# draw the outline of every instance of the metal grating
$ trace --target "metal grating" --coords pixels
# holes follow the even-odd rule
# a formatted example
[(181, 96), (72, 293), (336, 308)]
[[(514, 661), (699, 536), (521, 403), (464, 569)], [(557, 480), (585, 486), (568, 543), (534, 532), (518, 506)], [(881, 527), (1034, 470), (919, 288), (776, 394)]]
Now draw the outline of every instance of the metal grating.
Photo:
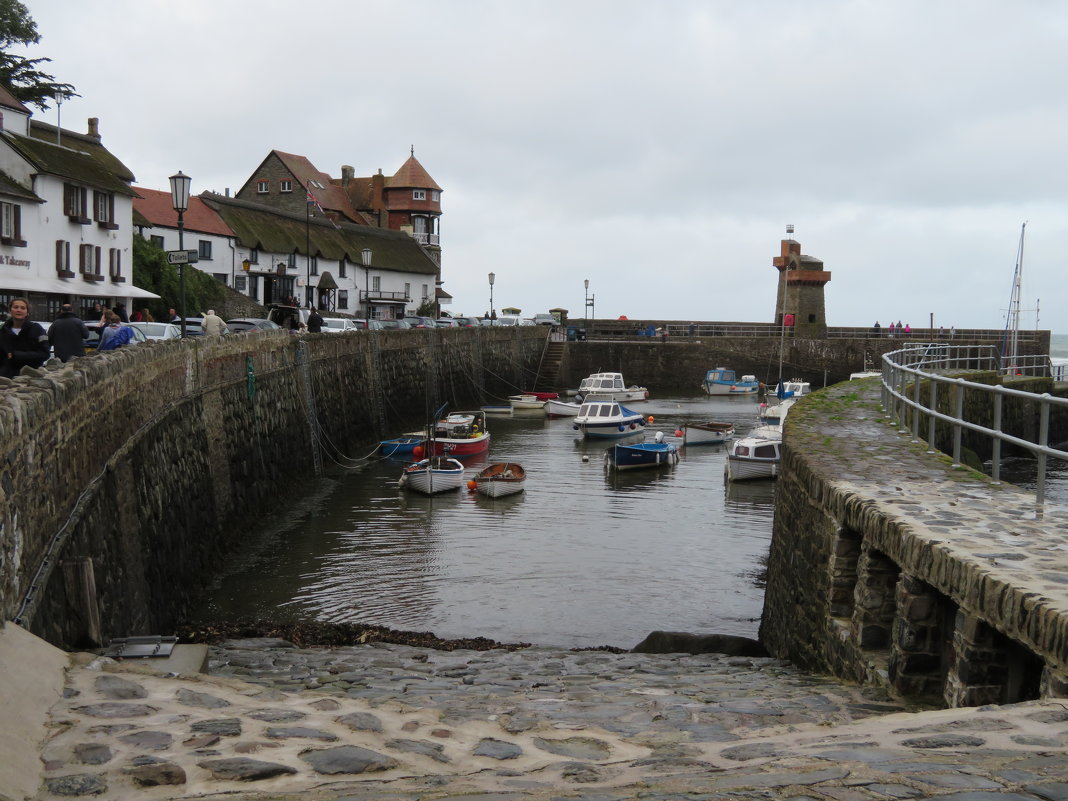
[(169, 657), (178, 639), (174, 636), (146, 635), (123, 638), (113, 638), (102, 654), (114, 658), (134, 658)]

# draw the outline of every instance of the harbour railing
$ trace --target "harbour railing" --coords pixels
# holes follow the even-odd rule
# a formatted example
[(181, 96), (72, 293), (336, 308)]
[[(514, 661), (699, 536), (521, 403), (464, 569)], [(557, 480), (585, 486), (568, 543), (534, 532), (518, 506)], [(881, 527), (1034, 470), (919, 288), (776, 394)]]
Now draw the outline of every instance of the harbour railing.
[[(960, 375), (972, 371), (994, 372), (1002, 376), (1023, 377), (1051, 377), (1049, 356), (1036, 356), (1014, 359), (1010, 365), (996, 347), (988, 345), (953, 345), (939, 344), (915, 344), (882, 356), (882, 405), (886, 414), (901, 433), (910, 433), (913, 441), (921, 441), (921, 431), (926, 426), (928, 453), (936, 452), (936, 433), (939, 422), (951, 429), (950, 455), (955, 467), (961, 464), (962, 434), (966, 429), (990, 440), (990, 475), (995, 483), (1000, 483), (1003, 443), (1028, 451), (1036, 460), (1036, 504), (1044, 504), (1048, 458), (1068, 460), (1068, 452), (1049, 446), (1051, 414), (1068, 415), (1068, 399), (969, 380)], [(1007, 433), (1002, 429), (1005, 401), (1014, 401), (1027, 407), (1037, 404), (1038, 429), (1033, 439)], [(989, 420), (989, 425), (967, 419), (966, 409), (974, 416)]]

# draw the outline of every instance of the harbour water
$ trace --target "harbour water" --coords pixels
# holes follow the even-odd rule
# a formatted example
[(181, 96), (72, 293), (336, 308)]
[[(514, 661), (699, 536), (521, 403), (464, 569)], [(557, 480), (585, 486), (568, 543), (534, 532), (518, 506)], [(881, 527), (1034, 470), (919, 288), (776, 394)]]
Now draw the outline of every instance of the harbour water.
[[(524, 493), (494, 500), (464, 490), (428, 497), (397, 488), (401, 462), (375, 459), (362, 469), (343, 472), (330, 492), (277, 531), (263, 537), (229, 567), (198, 616), (231, 619), (250, 617), (369, 623), (449, 637), (483, 636), (501, 641), (570, 647), (633, 646), (653, 629), (756, 635), (761, 611), (763, 562), (770, 541), (775, 482), (725, 484), (723, 445), (683, 448), (681, 461), (673, 467), (608, 474), (602, 465), (607, 442), (580, 440), (569, 419), (548, 419), (540, 411), (490, 418), (492, 461), (519, 461), (529, 473)], [(754, 425), (759, 405), (754, 398), (712, 398), (701, 396), (635, 402), (633, 408), (655, 419), (645, 432), (672, 434), (683, 421), (718, 420), (734, 422), (741, 432)], [(483, 462), (468, 465), (472, 477)]]

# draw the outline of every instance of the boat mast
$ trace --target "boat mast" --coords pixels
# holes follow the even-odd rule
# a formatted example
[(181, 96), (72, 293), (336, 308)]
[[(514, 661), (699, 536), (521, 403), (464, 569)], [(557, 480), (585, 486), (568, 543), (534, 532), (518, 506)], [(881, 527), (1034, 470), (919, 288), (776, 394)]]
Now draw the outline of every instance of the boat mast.
[(1006, 358), (1008, 368), (1015, 368), (1019, 353), (1019, 339), (1021, 292), (1023, 263), (1024, 244), (1026, 221), (1022, 224), (1013, 282), (1007, 319), (1007, 328), (1008, 338)]

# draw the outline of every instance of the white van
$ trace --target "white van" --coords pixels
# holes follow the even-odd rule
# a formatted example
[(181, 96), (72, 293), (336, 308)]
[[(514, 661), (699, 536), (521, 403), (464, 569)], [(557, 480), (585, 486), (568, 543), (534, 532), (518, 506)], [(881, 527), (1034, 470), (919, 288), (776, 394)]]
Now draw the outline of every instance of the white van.
[(351, 330), (356, 330), (352, 320), (348, 318), (323, 318), (322, 332), (325, 333), (327, 332), (338, 333)]
[(520, 317), (507, 315), (505, 316), (499, 316), (492, 324), (496, 326), (518, 326), (522, 324)]

